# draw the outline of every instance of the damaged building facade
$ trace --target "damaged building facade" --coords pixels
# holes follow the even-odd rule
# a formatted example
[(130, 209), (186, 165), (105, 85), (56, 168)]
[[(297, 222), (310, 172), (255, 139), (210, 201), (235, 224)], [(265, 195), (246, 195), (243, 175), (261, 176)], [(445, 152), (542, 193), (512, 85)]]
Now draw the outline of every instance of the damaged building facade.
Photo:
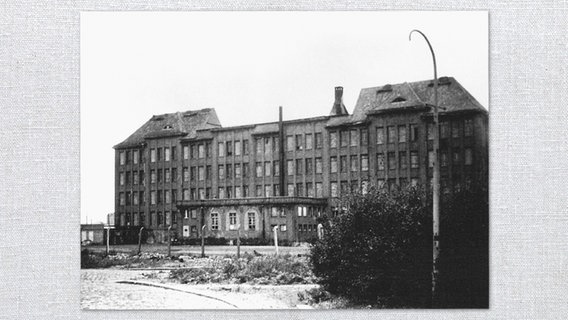
[[(271, 239), (276, 225), (279, 239), (300, 243), (316, 237), (318, 217), (333, 214), (335, 198), (351, 191), (365, 192), (370, 186), (393, 188), (410, 184), (425, 186), (431, 183), (434, 157), (432, 115), (433, 81), (396, 84), (362, 89), (351, 115), (342, 102), (343, 87), (335, 87), (335, 99), (330, 114), (325, 116), (283, 121), (281, 108), (279, 120), (275, 122), (228, 127), (222, 127), (214, 109), (202, 109), (154, 116), (124, 141), (115, 146), (115, 221), (117, 236), (124, 239), (135, 237), (144, 226), (146, 242), (165, 242), (169, 226), (172, 236), (179, 239), (195, 239), (201, 236), (234, 239), (238, 236), (245, 238)], [(441, 190), (448, 193), (465, 187), (477, 181), (487, 184), (488, 160), (487, 111), (452, 77), (441, 77), (439, 81)]]

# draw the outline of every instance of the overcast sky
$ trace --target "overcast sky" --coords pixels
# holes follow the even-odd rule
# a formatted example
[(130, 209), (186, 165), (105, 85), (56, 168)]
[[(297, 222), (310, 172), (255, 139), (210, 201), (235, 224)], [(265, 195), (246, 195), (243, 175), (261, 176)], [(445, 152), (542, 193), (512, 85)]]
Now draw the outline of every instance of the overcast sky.
[(214, 107), (223, 126), (230, 126), (278, 120), (278, 106), (284, 106), (284, 120), (328, 115), (334, 102), (334, 86), (344, 86), (344, 103), (351, 114), (361, 88), (431, 79), (433, 75), (431, 55), (425, 41), (416, 33), (410, 42), (407, 36), (412, 29), (420, 29), (428, 36), (436, 54), (439, 76), (453, 76), (488, 110), (488, 16), (486, 12), (396, 12), (97, 12), (83, 12), (81, 18), (81, 223), (104, 221), (107, 214), (114, 211), (114, 145), (124, 140), (155, 114)]

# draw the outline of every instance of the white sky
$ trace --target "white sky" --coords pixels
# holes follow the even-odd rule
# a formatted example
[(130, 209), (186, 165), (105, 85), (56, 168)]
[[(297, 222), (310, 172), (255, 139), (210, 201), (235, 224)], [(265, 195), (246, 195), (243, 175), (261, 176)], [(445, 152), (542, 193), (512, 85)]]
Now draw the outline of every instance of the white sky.
[(410, 42), (407, 36), (412, 29), (419, 29), (427, 35), (436, 53), (439, 76), (453, 76), (488, 110), (488, 12), (390, 12), (82, 12), (81, 21), (81, 223), (105, 221), (107, 214), (114, 211), (114, 145), (124, 140), (155, 114), (214, 107), (223, 126), (231, 126), (278, 120), (278, 106), (284, 106), (284, 120), (329, 115), (334, 99), (334, 86), (344, 86), (344, 103), (351, 114), (361, 88), (429, 79), (433, 77), (432, 59), (426, 42), (416, 33)]

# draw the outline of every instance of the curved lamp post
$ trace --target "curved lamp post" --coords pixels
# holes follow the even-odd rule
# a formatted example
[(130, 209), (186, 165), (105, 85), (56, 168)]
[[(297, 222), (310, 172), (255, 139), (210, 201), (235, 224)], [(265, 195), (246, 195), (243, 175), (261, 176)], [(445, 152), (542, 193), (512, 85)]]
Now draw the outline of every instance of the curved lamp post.
[(439, 273), (438, 268), (438, 261), (440, 253), (439, 240), (439, 231), (440, 213), (439, 209), (440, 197), (440, 177), (439, 154), (439, 128), (438, 105), (438, 85), (437, 68), (435, 54), (429, 41), (425, 34), (419, 30), (413, 29), (409, 35), (409, 41), (411, 41), (412, 33), (417, 32), (424, 38), (427, 43), (432, 55), (434, 71), (434, 95), (433, 114), (434, 136), (433, 150), (434, 154), (433, 183), (433, 255), (432, 278), (432, 304), (434, 305), (436, 301), (437, 285)]

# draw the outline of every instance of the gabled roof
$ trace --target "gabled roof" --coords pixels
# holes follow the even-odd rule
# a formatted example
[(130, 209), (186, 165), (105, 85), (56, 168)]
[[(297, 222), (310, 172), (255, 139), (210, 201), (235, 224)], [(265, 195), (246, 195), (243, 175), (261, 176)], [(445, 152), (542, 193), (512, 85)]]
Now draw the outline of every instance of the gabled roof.
[(179, 136), (194, 135), (197, 130), (207, 129), (220, 127), (221, 125), (214, 109), (208, 108), (199, 110), (180, 112), (159, 115), (155, 115), (125, 140), (113, 147), (118, 149), (138, 146), (143, 143), (146, 139), (150, 139)]
[[(417, 108), (423, 108), (434, 104), (434, 89), (432, 80), (425, 80), (416, 82), (387, 85), (362, 89), (353, 112), (353, 117), (352, 121), (361, 121), (365, 119), (368, 114), (391, 111), (401, 111), (406, 109), (411, 110)], [(486, 113), (486, 109), (482, 106), (452, 77), (440, 77), (438, 80), (438, 105), (441, 107), (440, 112), (447, 113), (470, 110), (478, 111)]]

